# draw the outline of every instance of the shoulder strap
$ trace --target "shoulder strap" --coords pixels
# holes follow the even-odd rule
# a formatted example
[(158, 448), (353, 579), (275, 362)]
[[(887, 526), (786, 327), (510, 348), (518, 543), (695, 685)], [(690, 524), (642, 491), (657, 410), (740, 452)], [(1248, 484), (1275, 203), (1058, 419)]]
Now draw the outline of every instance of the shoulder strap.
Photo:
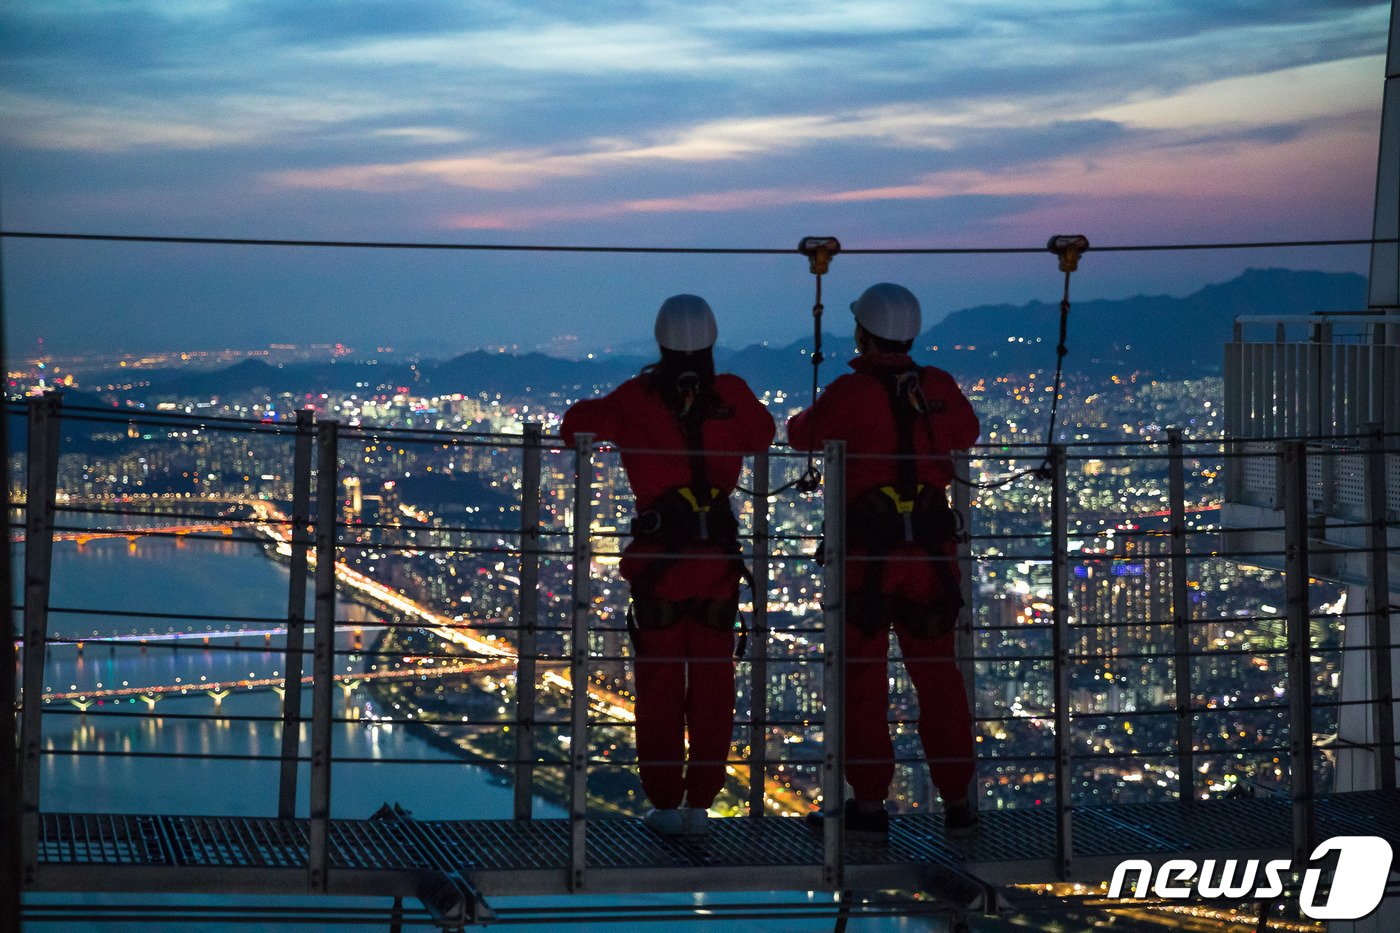
[(697, 499), (703, 498), (706, 503), (713, 501), (712, 488), (709, 477), (707, 458), (705, 453), (703, 435), (704, 417), (687, 417), (676, 413), (678, 426), (687, 446), (691, 477), (690, 488)]
[(917, 491), (917, 464), (913, 457), (915, 452), (913, 443), (914, 421), (919, 414), (918, 401), (922, 399), (922, 391), (919, 385), (920, 371), (917, 367), (905, 370), (881, 372), (877, 377), (886, 390), (896, 431), (896, 489), (902, 498), (912, 499)]

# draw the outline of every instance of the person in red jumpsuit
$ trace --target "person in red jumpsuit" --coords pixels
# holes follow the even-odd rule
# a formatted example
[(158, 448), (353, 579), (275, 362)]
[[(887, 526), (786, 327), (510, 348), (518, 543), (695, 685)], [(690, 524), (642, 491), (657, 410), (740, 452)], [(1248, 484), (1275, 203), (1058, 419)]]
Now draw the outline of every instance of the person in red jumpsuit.
[[(918, 730), (933, 781), (943, 800), (946, 830), (956, 837), (976, 830), (977, 818), (968, 796), (974, 772), (974, 747), (968, 699), (954, 656), (954, 628), (961, 601), (956, 553), (956, 520), (947, 506), (946, 490), (953, 476), (950, 452), (968, 449), (979, 438), (979, 420), (954, 378), (939, 368), (918, 365), (908, 353), (922, 326), (916, 296), (900, 286), (882, 282), (866, 290), (852, 306), (856, 321), (857, 354), (848, 372), (826, 388), (813, 406), (788, 422), (788, 442), (797, 449), (815, 450), (832, 438), (846, 441), (847, 572), (845, 737), (848, 781), (854, 794), (843, 810), (849, 836), (877, 840), (888, 835), (886, 800), (894, 772), (893, 748), (887, 720), (890, 703), (887, 657), (892, 626), (919, 705)], [(910, 518), (940, 530), (915, 534)], [(810, 816), (817, 826), (825, 814)]]
[(734, 655), (739, 583), (746, 571), (739, 555), (737, 524), (729, 499), (741, 472), (743, 453), (766, 450), (776, 433), (774, 420), (741, 377), (714, 373), (712, 349), (718, 333), (711, 309), (700, 297), (679, 294), (662, 303), (654, 328), (662, 358), (604, 397), (576, 402), (565, 415), (561, 434), (568, 445), (582, 432), (616, 444), (636, 501), (637, 516), (619, 568), (633, 596), (629, 619), (635, 651), (636, 743), (641, 784), (654, 809), (645, 816), (646, 825), (666, 835), (707, 833), (708, 810), (724, 783), (732, 736), (735, 704)]

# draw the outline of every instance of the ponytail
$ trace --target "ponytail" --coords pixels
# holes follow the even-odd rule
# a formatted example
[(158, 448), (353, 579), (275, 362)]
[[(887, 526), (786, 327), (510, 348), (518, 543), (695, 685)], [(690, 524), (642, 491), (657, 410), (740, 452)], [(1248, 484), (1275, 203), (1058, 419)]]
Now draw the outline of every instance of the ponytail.
[(661, 359), (643, 368), (640, 373), (650, 391), (658, 395), (666, 406), (682, 420), (705, 418), (715, 401), (714, 389), (715, 375), (712, 347), (689, 352), (661, 348)]

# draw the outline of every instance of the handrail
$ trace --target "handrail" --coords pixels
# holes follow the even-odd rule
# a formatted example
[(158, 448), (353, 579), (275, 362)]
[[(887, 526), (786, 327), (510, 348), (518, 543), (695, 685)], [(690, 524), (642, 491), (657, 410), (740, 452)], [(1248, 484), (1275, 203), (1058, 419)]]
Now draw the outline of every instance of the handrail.
[[(1150, 539), (1120, 534), (1119, 549), (1112, 553), (1071, 549), (1071, 544), (1098, 534), (1071, 527), (1077, 507), (1073, 492), (1090, 479), (1068, 474), (1065, 464), (1078, 458), (1069, 457), (1068, 445), (1057, 445), (1052, 452), (1054, 482), (1034, 487), (1022, 520), (1007, 523), (1005, 534), (972, 533), (963, 551), (949, 559), (969, 568), (980, 564), (999, 571), (1014, 560), (1052, 567), (1053, 597), (1023, 624), (999, 625), (996, 618), (970, 614), (956, 651), (949, 657), (973, 685), (995, 665), (1021, 665), (1025, 678), (1025, 706), (1002, 702), (1003, 716), (975, 716), (975, 726), (985, 738), (1005, 729), (992, 759), (982, 748), (981, 764), (1053, 776), (1053, 790), (1045, 795), (1054, 804), (1060, 875), (1074, 877), (1072, 834), (1083, 797), (1076, 782), (1099, 763), (1126, 760), (1158, 762), (1152, 768), (1190, 769), (1195, 761), (1276, 757), (1281, 750), (1290, 750), (1294, 772), (1311, 771), (1320, 759), (1313, 734), (1302, 724), (1311, 722), (1312, 709), (1332, 711), (1357, 705), (1382, 718), (1383, 701), (1323, 697), (1308, 707), (1300, 707), (1298, 698), (1311, 690), (1289, 690), (1286, 703), (1263, 695), (1238, 696), (1233, 703), (1212, 706), (1212, 695), (1193, 682), (1192, 662), (1203, 659), (1272, 662), (1287, 657), (1290, 683), (1313, 680), (1319, 657), (1370, 657), (1382, 650), (1363, 644), (1314, 643), (1308, 622), (1321, 617), (1330, 624), (1349, 618), (1374, 619), (1374, 611), (1353, 607), (1322, 617), (1308, 609), (1309, 577), (1326, 553), (1314, 546), (1311, 564), (1289, 564), (1290, 598), (1285, 612), (1254, 611), (1239, 617), (1196, 611), (1189, 603), (1195, 574), (1202, 563), (1243, 556), (1278, 559), (1297, 553), (1297, 541), (1307, 530), (1295, 501), (1308, 476), (1306, 465), (1343, 454), (1311, 442), (1246, 439), (1261, 448), (1234, 452), (1235, 456), (1262, 458), (1271, 465), (1287, 463), (1291, 497), (1283, 522), (1276, 517), (1254, 529), (1265, 538), (1247, 547), (1223, 547), (1198, 535), (1251, 530), (1247, 525), (1232, 529), (1226, 521), (1206, 527), (1186, 528), (1188, 505), (1187, 479), (1196, 462), (1209, 469), (1228, 459), (1226, 450), (1194, 454), (1180, 432), (1168, 431), (1164, 439), (1147, 442), (1098, 442), (1088, 446), (1106, 450), (1139, 448), (1139, 456), (1122, 454), (1120, 459), (1148, 465), (1171, 506), (1166, 513), (1151, 516), (1163, 523)], [(436, 526), (417, 519), (408, 527), (385, 522), (357, 525), (341, 518), (338, 445), (343, 448), (344, 430), (335, 422), (321, 421), (314, 446), (319, 458), (314, 511), (309, 500), (311, 483), (309, 450), (296, 458), (299, 466), (289, 474), (307, 485), (293, 518), (285, 518), (273, 508), (259, 505), (258, 518), (230, 520), (231, 525), (254, 525), (264, 546), (301, 532), (304, 550), (310, 550), (309, 531), (315, 530), (314, 566), (293, 567), (293, 582), (305, 586), (314, 579), (317, 598), (314, 676), (310, 679), (316, 699), (309, 754), (297, 744), (284, 745), (282, 753), (255, 758), (283, 762), (280, 812), (287, 816), (288, 779), (295, 790), (295, 762), (312, 761), (311, 887), (324, 888), (334, 868), (326, 861), (332, 764), (362, 761), (354, 755), (330, 754), (330, 724), (354, 721), (336, 713), (330, 688), (333, 658), (358, 656), (388, 663), (407, 654), (408, 650), (347, 650), (335, 644), (334, 598), (345, 568), (361, 567), (359, 553), (408, 551), (426, 555), (504, 555), (510, 573), (519, 557), (523, 577), (550, 581), (566, 600), (539, 605), (533, 613), (520, 602), (533, 584), (502, 598), (500, 618), (485, 626), (468, 618), (397, 616), (387, 609), (385, 619), (359, 624), (364, 628), (391, 632), (415, 629), (463, 639), (460, 645), (434, 641), (430, 649), (412, 653), (423, 660), (476, 659), (513, 665), (537, 664), (538, 678), (526, 675), (536, 692), (547, 679), (554, 697), (567, 696), (552, 712), (517, 693), (515, 715), (498, 720), (436, 723), (438, 727), (485, 735), (492, 723), (550, 731), (551, 745), (511, 735), (508, 750), (467, 752), (467, 760), (507, 768), (529, 789), (536, 780), (562, 780), (572, 793), (570, 883), (574, 890), (586, 889), (588, 774), (598, 768), (627, 768), (636, 763), (628, 754), (599, 756), (583, 737), (625, 735), (636, 725), (622, 717), (630, 698), (597, 678), (597, 665), (618, 664), (630, 656), (621, 647), (619, 617), (596, 619), (594, 558), (613, 555), (593, 553), (591, 543), (622, 536), (620, 532), (595, 531), (590, 516), (598, 510), (596, 445), (584, 437), (573, 449), (574, 464), (550, 462), (550, 487), (541, 482), (539, 454), (551, 443), (536, 426), (519, 435), (500, 435), (512, 469), (524, 469), (521, 486), (543, 502), (548, 487), (550, 514), (512, 507), (500, 521), (519, 523), (510, 528)], [(763, 670), (756, 662), (760, 657), (773, 678), (806, 669), (827, 680), (822, 694), (825, 710), (805, 718), (785, 709), (782, 695), (735, 724), (750, 731), (750, 743), (781, 730), (821, 730), (825, 752), (814, 759), (815, 742), (808, 739), (783, 755), (773, 754), (764, 741), (762, 754), (741, 748), (725, 762), (736, 771), (782, 777), (797, 769), (825, 773), (824, 802), (839, 806), (842, 732), (840, 671), (841, 639), (840, 571), (848, 560), (854, 566), (872, 558), (855, 553), (841, 560), (841, 548), (828, 534), (828, 564), (824, 619), (811, 625), (817, 590), (785, 603), (790, 618), (774, 618), (781, 610), (769, 604), (766, 624), (757, 630), (750, 670)], [(1171, 613), (1154, 604), (1143, 618), (1088, 619), (1076, 602), (1074, 568), (1106, 567), (1126, 562), (1157, 565), (1163, 580), (1171, 574)], [(1088, 709), (1075, 695), (1081, 670), (1117, 673), (1126, 666), (1157, 661), (1173, 670), (1177, 679), (1165, 709)], [(154, 619), (218, 618), (136, 610), (70, 609), (49, 605), (42, 547), (27, 550), (36, 563), (25, 601), (26, 625), (25, 654), (39, 661), (25, 670), (43, 673), (42, 654), (48, 646), (78, 641), (46, 632), (47, 618), (68, 612)], [(1359, 442), (1343, 455), (1366, 457), (1369, 518), (1338, 523), (1334, 527), (1372, 533), (1366, 545), (1347, 549), (1349, 553), (1382, 564), (1396, 549), (1384, 536), (1377, 537), (1376, 505), (1384, 495), (1385, 433), (1372, 428), (1354, 435)], [(812, 563), (812, 554), (771, 554), (769, 543), (793, 537), (811, 539), (816, 535), (785, 535), (787, 518), (777, 510), (794, 508), (794, 502), (766, 504), (763, 524), (754, 523), (753, 552), (773, 572), (772, 588), (795, 578), (779, 575), (778, 569), (796, 563)], [(51, 442), (44, 431), (33, 433), (29, 503), (54, 502), (58, 480), (47, 480), (39, 465), (57, 467), (61, 453), (56, 429)], [(1286, 719), (1292, 719), (1291, 728), (1261, 727), (1253, 744), (1222, 741), (1204, 724), (1250, 713), (1275, 724)], [(1211, 626), (1243, 628), (1260, 625), (1274, 625), (1272, 639), (1286, 637), (1286, 645), (1272, 642), (1243, 647), (1215, 639)], [(823, 846), (826, 887), (840, 889), (845, 865), (838, 821), (832, 820)], [(53, 533), (72, 527), (53, 523), (53, 506), (47, 514), (41, 508), (26, 516), (26, 535), (34, 541), (54, 540)], [(426, 543), (429, 538), (443, 534), (495, 535), (513, 542), (506, 547), (482, 547), (469, 540), (457, 546)], [(48, 748), (37, 751), (34, 759), (49, 755), (171, 757), (161, 752)], [(828, 495), (796, 504), (814, 520), (822, 514), (830, 521), (840, 514), (839, 496)], [(1137, 721), (1141, 738), (1098, 745), (1103, 729)], [(750, 815), (761, 816), (773, 803), (769, 784), (762, 782), (747, 793)], [(298, 414), (300, 432), (281, 431), (287, 454), (297, 439), (310, 449), (313, 415)], [(26, 721), (37, 720), (45, 703), (54, 701), (41, 687), (24, 693)], [(411, 531), (422, 538), (411, 543), (371, 542), (356, 537), (357, 530), (389, 534)], [(289, 700), (282, 716), (221, 715), (218, 710), (204, 718), (251, 722), (296, 720)], [(136, 650), (141, 636), (96, 636), (86, 640), (90, 645)], [(239, 617), (244, 621), (284, 624), (296, 621), (296, 592), (291, 593), (287, 617)], [(1292, 788), (1300, 813), (1310, 805), (1315, 791), (1301, 778)], [(841, 463), (856, 458), (829, 449), (828, 479), (841, 476)], [(305, 646), (294, 625), (287, 625), (287, 661)], [(50, 399), (28, 402), (30, 413), (52, 405), (54, 428), (63, 416), (62, 408)], [(972, 545), (978, 541), (1016, 542), (1008, 555)], [(543, 535), (568, 536), (571, 547), (544, 548), (540, 544)], [(516, 818), (531, 819), (528, 794), (517, 791)], [(104, 498), (94, 514), (125, 515), (120, 505)], [(1375, 746), (1395, 745), (1394, 724), (1379, 718), (1385, 735)], [(970, 497), (961, 503), (970, 518), (985, 521), (997, 512), (974, 513), (975, 500)], [(385, 716), (381, 722), (434, 724), (423, 717)], [(134, 527), (127, 530), (132, 538), (177, 534)], [(896, 763), (917, 765), (926, 758), (908, 754), (907, 749), (897, 752)], [(560, 572), (569, 557), (573, 563), (573, 583), (560, 585)], [(215, 521), (221, 517), (192, 508), (177, 513)], [(163, 514), (143, 505), (131, 517), (158, 518)], [(1125, 638), (1153, 638), (1139, 646), (1099, 640)], [(556, 733), (572, 737), (567, 751), (551, 744)], [(232, 425), (203, 428), (205, 436), (239, 429)], [(913, 719), (898, 715), (889, 724), (898, 728), (917, 724)], [(1195, 797), (1190, 781), (1181, 778), (1181, 798)], [(1299, 840), (1306, 840), (1309, 819), (1300, 815)], [(1159, 627), (1161, 635), (1128, 635), (1150, 626)], [(556, 474), (573, 483), (572, 496), (563, 490)], [(211, 753), (212, 760), (239, 760), (242, 756)], [(967, 595), (980, 599), (969, 571)], [(92, 715), (134, 715), (120, 711), (94, 710)], [(926, 559), (910, 555), (892, 558), (892, 563)], [(590, 635), (614, 639), (590, 647)], [(81, 506), (64, 505), (65, 514), (81, 513)], [(391, 758), (362, 759), (367, 763), (406, 760)], [(1362, 746), (1350, 741), (1344, 747), (1358, 753)], [(1142, 544), (1145, 539), (1161, 546), (1148, 551)], [(905, 660), (917, 662), (924, 658), (913, 651)], [(1219, 447), (1229, 442), (1222, 439), (1202, 442)], [(431, 674), (431, 664), (410, 669)], [(527, 572), (528, 557), (537, 563), (533, 572)], [(200, 645), (179, 645), (187, 651), (202, 649)], [(301, 667), (287, 663), (288, 676)], [(1047, 652), (1046, 642), (1030, 639), (1054, 638)], [(1128, 516), (1127, 521), (1140, 522), (1145, 516)], [(1029, 695), (1039, 690), (1044, 694), (1039, 701)], [(198, 683), (189, 683), (191, 692), (201, 689)], [(563, 521), (570, 509), (573, 522)], [(1004, 455), (1005, 445), (994, 445)]]
[(1400, 323), (1400, 314), (1377, 314), (1369, 312), (1317, 312), (1309, 315), (1240, 315), (1234, 319), (1237, 324), (1315, 324), (1333, 321), (1341, 323)]

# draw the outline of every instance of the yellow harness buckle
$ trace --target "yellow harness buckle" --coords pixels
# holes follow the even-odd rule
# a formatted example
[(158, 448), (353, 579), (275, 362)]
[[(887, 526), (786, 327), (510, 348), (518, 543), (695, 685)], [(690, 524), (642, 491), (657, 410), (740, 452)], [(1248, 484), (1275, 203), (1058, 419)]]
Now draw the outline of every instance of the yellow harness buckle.
[[(915, 503), (915, 499), (903, 499), (898, 492), (893, 486), (888, 485), (880, 487), (880, 491), (892, 500), (896, 507), (898, 513), (902, 515), (911, 514)], [(916, 487), (916, 496), (925, 487), (921, 484)]]
[(720, 491), (718, 488), (711, 487), (710, 503), (701, 507), (693, 490), (689, 487), (678, 487), (679, 494), (688, 502), (694, 512), (701, 513), (708, 513), (711, 505), (719, 495)]
[[(914, 542), (914, 528), (912, 520), (912, 515), (915, 502), (915, 498), (907, 499), (902, 498), (893, 486), (887, 485), (880, 487), (880, 491), (894, 503), (896, 510), (902, 521), (902, 529), (905, 542)], [(920, 483), (915, 489), (916, 498), (925, 486)]]

